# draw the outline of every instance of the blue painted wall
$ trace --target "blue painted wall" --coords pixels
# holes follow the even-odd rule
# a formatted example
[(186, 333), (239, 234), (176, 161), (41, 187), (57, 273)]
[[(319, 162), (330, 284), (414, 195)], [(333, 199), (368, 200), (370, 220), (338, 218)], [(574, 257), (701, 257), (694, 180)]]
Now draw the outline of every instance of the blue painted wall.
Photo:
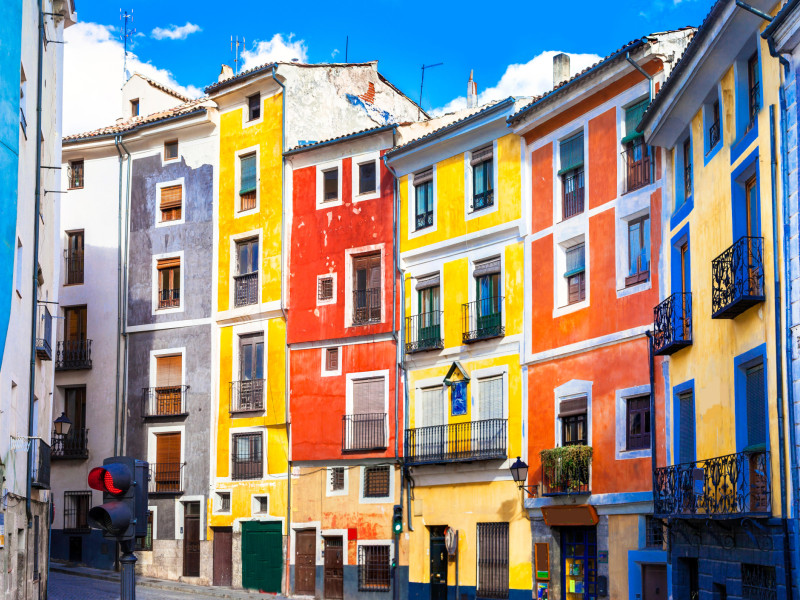
[(51, 541), (51, 558), (58, 561), (69, 562), (70, 556), (70, 538), (79, 538), (81, 546), (81, 560), (75, 562), (82, 565), (100, 569), (113, 570), (115, 557), (115, 542), (104, 538), (100, 530), (93, 530), (89, 533), (83, 534), (67, 533), (59, 529), (53, 529)]

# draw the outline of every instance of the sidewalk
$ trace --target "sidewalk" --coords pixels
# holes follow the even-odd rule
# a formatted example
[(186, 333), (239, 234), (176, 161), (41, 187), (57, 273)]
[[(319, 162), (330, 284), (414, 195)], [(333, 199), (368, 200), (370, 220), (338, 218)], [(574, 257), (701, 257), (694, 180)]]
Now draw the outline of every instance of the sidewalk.
[[(226, 587), (192, 585), (185, 583), (136, 575), (136, 586), (195, 595), (201, 595), (205, 597), (237, 600), (244, 599), (251, 600), (255, 598), (274, 600), (289, 600), (281, 594), (263, 593)], [(71, 565), (59, 562), (51, 561), (49, 571), (54, 572), (106, 581), (119, 582), (120, 576), (118, 572)]]

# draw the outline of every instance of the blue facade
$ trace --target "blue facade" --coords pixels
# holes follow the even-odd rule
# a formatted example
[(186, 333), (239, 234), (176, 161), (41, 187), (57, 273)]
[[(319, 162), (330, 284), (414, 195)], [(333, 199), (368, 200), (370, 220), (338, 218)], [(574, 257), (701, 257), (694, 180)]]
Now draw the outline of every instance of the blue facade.
[(105, 539), (101, 531), (95, 530), (85, 533), (76, 533), (66, 532), (61, 529), (53, 529), (51, 540), (51, 559), (79, 565), (84, 565), (100, 569), (113, 570), (115, 561), (115, 541)]

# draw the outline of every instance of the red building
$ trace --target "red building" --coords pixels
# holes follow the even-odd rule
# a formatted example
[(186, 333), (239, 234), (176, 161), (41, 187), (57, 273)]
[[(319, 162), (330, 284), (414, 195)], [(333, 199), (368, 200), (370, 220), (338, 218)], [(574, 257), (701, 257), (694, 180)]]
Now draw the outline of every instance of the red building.
[[(290, 250), (288, 256), (288, 324), (292, 481), (292, 496), (303, 501), (293, 503), (289, 556), (293, 593), (321, 597), (355, 597), (368, 590), (374, 598), (389, 598), (392, 592), (390, 564), (397, 550), (393, 545), (392, 523), (393, 505), (400, 504), (400, 458), (402, 454), (402, 397), (396, 384), (398, 371), (396, 331), (400, 324), (398, 280), (395, 276), (393, 180), (381, 157), (392, 146), (394, 126), (385, 126), (291, 150), (285, 154), (292, 171)], [(407, 570), (399, 568), (398, 581), (407, 581)]]

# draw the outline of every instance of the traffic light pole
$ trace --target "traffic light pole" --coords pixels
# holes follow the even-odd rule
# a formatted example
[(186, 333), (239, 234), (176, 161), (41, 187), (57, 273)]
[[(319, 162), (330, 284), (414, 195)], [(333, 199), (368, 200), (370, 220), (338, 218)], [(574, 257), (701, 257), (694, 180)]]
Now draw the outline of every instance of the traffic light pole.
[(128, 540), (120, 542), (122, 553), (120, 560), (122, 565), (120, 582), (121, 588), (121, 600), (135, 600), (135, 564), (137, 559), (133, 551), (133, 541)]

